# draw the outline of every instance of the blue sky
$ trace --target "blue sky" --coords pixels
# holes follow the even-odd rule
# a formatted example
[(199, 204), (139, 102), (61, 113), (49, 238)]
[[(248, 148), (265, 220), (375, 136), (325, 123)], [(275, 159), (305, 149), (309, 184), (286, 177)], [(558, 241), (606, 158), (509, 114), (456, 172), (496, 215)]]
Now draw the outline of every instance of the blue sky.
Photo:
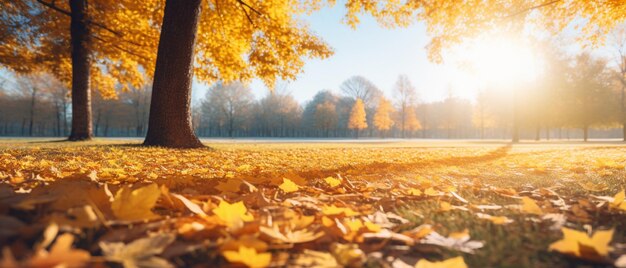
[[(428, 37), (423, 24), (416, 24), (408, 28), (398, 29), (388, 29), (380, 27), (371, 17), (364, 17), (358, 28), (354, 30), (341, 22), (344, 12), (340, 5), (332, 8), (326, 8), (312, 15), (305, 19), (315, 33), (323, 38), (334, 50), (336, 54), (325, 60), (309, 60), (303, 71), (296, 80), (286, 84), (287, 88), (298, 101), (303, 103), (309, 100), (320, 90), (328, 89), (338, 93), (340, 84), (345, 80), (354, 75), (361, 75), (369, 79), (389, 96), (391, 96), (392, 88), (399, 74), (407, 74), (417, 89), (421, 102), (443, 99), (448, 93), (450, 87), (457, 96), (472, 98), (472, 91), (461, 87), (458, 77), (459, 72), (455, 64), (437, 65), (428, 61), (425, 47), (428, 43)], [(268, 90), (261, 82), (255, 81), (250, 85), (257, 97), (263, 97)], [(194, 101), (198, 101), (206, 92), (209, 86), (194, 84)]]

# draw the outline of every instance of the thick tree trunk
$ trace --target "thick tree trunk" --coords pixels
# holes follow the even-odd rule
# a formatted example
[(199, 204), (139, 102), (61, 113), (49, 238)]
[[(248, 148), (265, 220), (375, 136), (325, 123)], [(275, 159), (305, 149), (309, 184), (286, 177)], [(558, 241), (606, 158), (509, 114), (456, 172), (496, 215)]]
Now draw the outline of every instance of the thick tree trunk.
[(148, 129), (144, 145), (178, 148), (195, 148), (203, 146), (193, 131), (190, 104), (193, 69), (194, 51), (201, 0), (167, 0), (165, 8), (155, 70)]
[(87, 0), (70, 0), (71, 18), (71, 24), (70, 28), (71, 36), (72, 77), (72, 127), (69, 139), (70, 141), (88, 140), (92, 138), (91, 98), (90, 85), (89, 33), (88, 27), (86, 23), (87, 17)]

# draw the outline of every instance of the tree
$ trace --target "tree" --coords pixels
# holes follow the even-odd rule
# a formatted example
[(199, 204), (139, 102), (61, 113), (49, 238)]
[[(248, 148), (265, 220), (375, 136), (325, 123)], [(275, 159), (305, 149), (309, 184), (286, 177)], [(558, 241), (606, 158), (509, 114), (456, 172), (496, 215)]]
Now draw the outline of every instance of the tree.
[(336, 107), (333, 103), (329, 101), (325, 101), (325, 102), (317, 105), (316, 108), (314, 118), (315, 116), (315, 126), (319, 129), (325, 132), (326, 137), (329, 137), (330, 130), (336, 127), (338, 119), (337, 118)]
[(620, 117), (622, 125), (623, 137), (623, 141), (626, 141), (626, 25), (622, 25), (622, 26), (616, 29), (612, 34), (612, 44), (615, 48), (616, 52), (615, 58), (617, 65), (617, 70), (616, 74), (617, 78), (621, 85), (620, 90)]
[(391, 104), (384, 96), (381, 96), (376, 112), (374, 116), (374, 124), (377, 129), (382, 132), (384, 138), (385, 132), (389, 130), (393, 126), (394, 122), (391, 118), (391, 114), (393, 111)]
[(404, 75), (400, 75), (394, 87), (394, 97), (396, 101), (396, 106), (398, 106), (399, 117), (402, 138), (406, 137), (405, 136), (405, 131), (407, 127), (407, 115), (409, 112), (409, 108), (415, 104), (416, 100), (416, 92), (415, 88), (409, 80), (408, 76)]
[(368, 127), (366, 119), (366, 115), (365, 108), (363, 101), (361, 99), (357, 99), (351, 110), (350, 116), (348, 124), (348, 128), (351, 129), (355, 130), (355, 135), (358, 140), (359, 132), (359, 131)]
[(593, 58), (589, 53), (582, 53), (576, 57), (575, 66), (571, 70), (571, 81), (570, 90), (568, 95), (569, 113), (571, 125), (583, 129), (583, 140), (587, 142), (589, 135), (588, 133), (591, 126), (611, 123), (615, 118), (613, 117), (617, 102), (616, 102), (611, 90), (611, 77), (607, 69), (605, 60)]
[(421, 129), (422, 127), (417, 117), (415, 110), (413, 106), (409, 106), (406, 110), (406, 120), (405, 125), (406, 129), (410, 131), (410, 133), (412, 133), (417, 130)]
[[(276, 79), (293, 79), (301, 71), (305, 57), (324, 58), (331, 54), (331, 50), (303, 24), (299, 22), (296, 15), (315, 9), (289, 1), (236, 1), (231, 4), (214, 5), (212, 1), (190, 0), (166, 0), (154, 78), (153, 89), (148, 131), (144, 144), (172, 147), (186, 148), (202, 146), (192, 130), (190, 115), (191, 80), (194, 75), (201, 81), (209, 82), (221, 80), (227, 83), (234, 80), (247, 81), (254, 77), (258, 77), (269, 85), (273, 85)], [(201, 67), (193, 69), (194, 60)], [(198, 36), (198, 29), (202, 34)]]
[[(156, 49), (161, 10), (159, 1), (135, 1), (127, 0), (115, 1), (115, 5), (105, 0), (76, 0), (61, 1), (31, 0), (22, 1), (3, 1), (0, 6), (0, 62), (10, 69), (18, 73), (46, 72), (52, 74), (71, 88), (72, 108), (72, 128), (69, 140), (82, 140), (91, 139), (92, 133), (91, 86), (96, 87), (106, 95), (115, 93), (115, 85), (140, 87), (145, 81), (146, 77), (151, 75), (151, 71), (141, 71), (137, 66), (141, 66), (146, 70), (154, 70), (154, 53)], [(147, 19), (146, 14), (153, 16)]]
[(234, 131), (241, 128), (244, 122), (248, 119), (250, 110), (254, 99), (250, 88), (239, 82), (234, 82), (227, 84), (219, 82), (210, 88), (206, 95), (205, 99), (202, 103), (203, 116), (211, 117), (210, 121), (218, 123), (221, 127), (225, 127), (229, 138), (234, 136)]
[(382, 93), (372, 82), (365, 78), (361, 76), (354, 76), (344, 81), (341, 85), (340, 88), (343, 94), (354, 99), (361, 99), (364, 104), (366, 108), (372, 107), (380, 97)]

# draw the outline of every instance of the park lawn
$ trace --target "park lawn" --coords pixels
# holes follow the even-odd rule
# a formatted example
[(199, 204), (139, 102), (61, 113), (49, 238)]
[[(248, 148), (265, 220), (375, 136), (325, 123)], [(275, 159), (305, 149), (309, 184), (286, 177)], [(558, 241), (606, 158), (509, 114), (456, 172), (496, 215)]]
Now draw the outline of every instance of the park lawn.
[[(22, 265), (43, 268), (47, 264), (119, 265), (228, 266), (326, 266), (413, 267), (417, 262), (439, 261), (460, 256), (469, 267), (611, 267), (626, 251), (626, 205), (619, 193), (626, 187), (626, 145), (619, 143), (568, 143), (562, 142), (509, 144), (502, 142), (462, 142), (442, 141), (398, 142), (241, 142), (231, 141), (209, 142), (206, 149), (178, 150), (139, 147), (139, 140), (101, 139), (83, 144), (41, 139), (0, 140), (0, 244), (4, 248), (1, 266)], [(574, 238), (563, 241), (563, 231), (573, 234)]]

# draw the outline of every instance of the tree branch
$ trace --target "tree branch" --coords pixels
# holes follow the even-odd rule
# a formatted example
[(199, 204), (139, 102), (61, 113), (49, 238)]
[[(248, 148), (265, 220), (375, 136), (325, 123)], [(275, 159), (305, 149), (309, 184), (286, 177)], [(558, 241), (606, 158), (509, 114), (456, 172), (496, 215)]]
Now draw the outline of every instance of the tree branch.
[(506, 16), (502, 17), (504, 19), (514, 17), (524, 13), (528, 12), (532, 10), (537, 9), (554, 4), (561, 1), (562, 0), (554, 0), (546, 2), (545, 2), (541, 4), (530, 7), (513, 13)]

